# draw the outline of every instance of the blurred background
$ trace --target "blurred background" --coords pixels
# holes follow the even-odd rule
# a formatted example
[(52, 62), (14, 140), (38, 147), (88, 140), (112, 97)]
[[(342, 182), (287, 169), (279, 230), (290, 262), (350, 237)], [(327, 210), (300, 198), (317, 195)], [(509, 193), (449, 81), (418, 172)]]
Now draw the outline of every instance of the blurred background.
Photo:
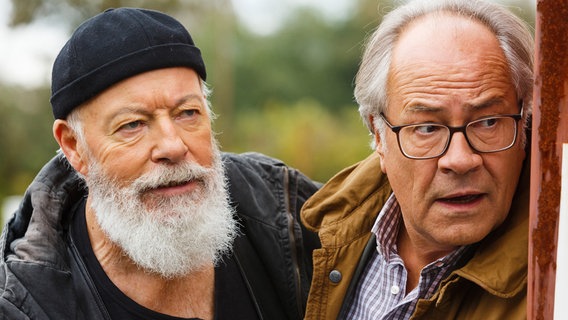
[[(366, 36), (374, 30), (383, 15), (404, 1), (380, 0), (82, 0), (0, 0), (0, 180), (0, 203), (4, 218), (3, 225), (29, 184), (40, 169), (55, 153), (58, 148), (51, 132), (53, 118), (49, 102), (51, 67), (55, 57), (74, 29), (85, 19), (111, 7), (134, 6), (160, 10), (174, 16), (187, 27), (204, 57), (208, 73), (208, 82), (213, 88), (212, 102), (214, 110), (219, 116), (214, 125), (223, 150), (233, 152), (257, 151), (279, 158), (316, 180), (325, 182), (341, 169), (362, 159), (371, 153), (369, 135), (359, 117), (353, 97), (353, 82)], [(506, 6), (534, 27), (535, 0), (494, 0)]]

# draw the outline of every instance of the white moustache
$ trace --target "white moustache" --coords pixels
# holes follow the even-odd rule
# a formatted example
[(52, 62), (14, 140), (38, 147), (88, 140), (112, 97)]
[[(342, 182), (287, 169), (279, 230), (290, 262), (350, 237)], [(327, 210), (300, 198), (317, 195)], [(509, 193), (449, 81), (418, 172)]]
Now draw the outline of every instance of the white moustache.
[(162, 165), (134, 180), (130, 188), (139, 193), (143, 193), (149, 190), (164, 187), (174, 186), (184, 184), (193, 181), (205, 182), (214, 169), (204, 167), (194, 163), (185, 162), (174, 166)]

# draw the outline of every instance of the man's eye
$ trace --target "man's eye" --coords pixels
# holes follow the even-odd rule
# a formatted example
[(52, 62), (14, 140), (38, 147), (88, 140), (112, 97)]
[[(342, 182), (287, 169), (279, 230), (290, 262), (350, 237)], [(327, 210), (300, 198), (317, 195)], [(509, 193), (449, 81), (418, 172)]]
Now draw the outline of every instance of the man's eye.
[(182, 116), (187, 117), (192, 117), (196, 115), (197, 115), (197, 110), (193, 109), (187, 109), (189, 110), (185, 110), (182, 112)]
[(200, 110), (195, 108), (187, 108), (189, 109), (181, 110), (178, 114), (177, 119), (186, 122), (194, 123), (197, 119), (199, 119), (200, 114)]
[(497, 124), (498, 120), (497, 118), (490, 118), (486, 119), (480, 120), (477, 122), (477, 127), (484, 128), (489, 128), (494, 126)]
[(120, 129), (121, 130), (134, 130), (138, 128), (142, 125), (142, 121), (133, 121), (131, 122), (130, 122), (121, 126)]
[(417, 134), (430, 134), (435, 133), (435, 132), (440, 130), (441, 128), (440, 126), (436, 125), (419, 125), (414, 127), (414, 132)]

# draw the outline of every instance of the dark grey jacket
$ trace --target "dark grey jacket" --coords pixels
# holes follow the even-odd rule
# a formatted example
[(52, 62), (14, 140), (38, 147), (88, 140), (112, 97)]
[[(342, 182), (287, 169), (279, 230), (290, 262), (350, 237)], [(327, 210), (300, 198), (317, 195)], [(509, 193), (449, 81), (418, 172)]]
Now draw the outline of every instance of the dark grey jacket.
[[(58, 155), (43, 168), (27, 190), (24, 199), (16, 213), (4, 228), (0, 242), (0, 319), (110, 319), (104, 306), (69, 234), (72, 208), (86, 193), (80, 181), (62, 156)], [(299, 211), (304, 202), (319, 186), (297, 171), (286, 166), (280, 161), (255, 153), (237, 155), (225, 153), (223, 157), (229, 182), (229, 190), (232, 203), (236, 208), (238, 218), (242, 226), (242, 235), (235, 240), (234, 253), (238, 265), (246, 281), (258, 312), (263, 319), (299, 319), (303, 317), (311, 276), (311, 251), (320, 244), (316, 236), (304, 230), (299, 221)]]

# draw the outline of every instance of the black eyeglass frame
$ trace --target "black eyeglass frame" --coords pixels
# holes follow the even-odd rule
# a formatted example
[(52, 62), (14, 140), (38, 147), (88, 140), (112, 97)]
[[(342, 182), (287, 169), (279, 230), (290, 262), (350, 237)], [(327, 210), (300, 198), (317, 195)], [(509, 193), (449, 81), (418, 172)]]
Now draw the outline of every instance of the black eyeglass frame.
[[(442, 157), (447, 151), (455, 132), (462, 132), (466, 140), (471, 149), (479, 153), (494, 153), (504, 151), (511, 148), (516, 142), (518, 134), (518, 122), (523, 118), (523, 108), (521, 103), (521, 109), (519, 114), (502, 114), (483, 117), (469, 122), (462, 126), (455, 127), (433, 122), (429, 122), (413, 124), (397, 125), (392, 125), (386, 118), (383, 112), (379, 114), (385, 123), (396, 135), (399, 149), (404, 156), (410, 159), (417, 160), (424, 160)], [(400, 140), (399, 132), (406, 127), (423, 125), (427, 125), (429, 124), (441, 126), (448, 128), (450, 135), (441, 153), (435, 156), (421, 157), (409, 156), (403, 149)], [(496, 118), (513, 118), (515, 121), (515, 134), (512, 143), (506, 147), (490, 151), (481, 151), (474, 147), (471, 143), (466, 132), (466, 129), (470, 124), (487, 119)]]

